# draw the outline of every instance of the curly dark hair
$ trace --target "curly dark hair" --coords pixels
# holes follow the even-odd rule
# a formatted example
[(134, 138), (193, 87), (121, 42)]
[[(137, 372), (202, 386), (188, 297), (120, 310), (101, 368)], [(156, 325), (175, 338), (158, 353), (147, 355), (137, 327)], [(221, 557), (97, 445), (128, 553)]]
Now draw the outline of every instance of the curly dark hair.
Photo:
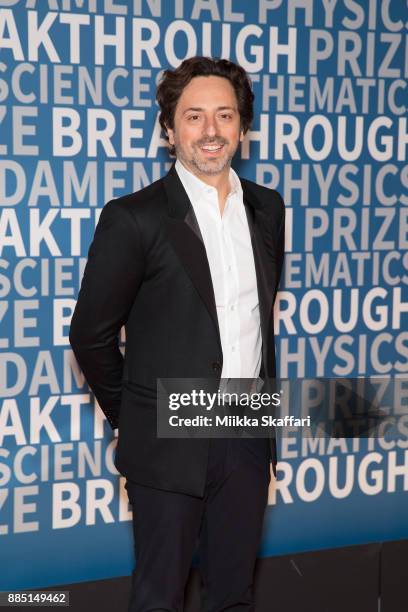
[[(177, 103), (184, 89), (195, 76), (219, 76), (229, 80), (235, 92), (240, 118), (241, 130), (245, 134), (251, 126), (253, 118), (253, 103), (254, 97), (251, 80), (243, 68), (229, 60), (202, 56), (196, 56), (184, 60), (176, 70), (165, 70), (157, 89), (156, 98), (160, 108), (159, 121), (168, 141), (167, 127), (174, 130), (174, 116)], [(170, 155), (175, 153), (174, 146), (169, 145)]]

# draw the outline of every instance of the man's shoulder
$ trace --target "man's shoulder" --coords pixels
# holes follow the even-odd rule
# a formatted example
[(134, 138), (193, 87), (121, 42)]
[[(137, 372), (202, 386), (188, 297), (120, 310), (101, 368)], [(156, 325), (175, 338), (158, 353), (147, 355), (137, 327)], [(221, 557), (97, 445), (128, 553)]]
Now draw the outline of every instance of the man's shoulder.
[(163, 186), (163, 177), (137, 191), (123, 195), (106, 203), (104, 207), (106, 213), (122, 218), (130, 217), (135, 218), (139, 221), (145, 220), (146, 222), (150, 222), (155, 218), (160, 218), (166, 210), (166, 193)]
[(243, 189), (256, 198), (265, 207), (268, 212), (272, 213), (276, 211), (283, 212), (284, 206), (284, 202), (282, 197), (278, 191), (274, 189), (261, 185), (251, 180), (240, 177)]
[(157, 213), (162, 212), (165, 201), (165, 192), (163, 186), (163, 178), (161, 178), (135, 192), (123, 195), (108, 202), (104, 207), (108, 206), (118, 211), (124, 211), (129, 214), (138, 215), (146, 213)]

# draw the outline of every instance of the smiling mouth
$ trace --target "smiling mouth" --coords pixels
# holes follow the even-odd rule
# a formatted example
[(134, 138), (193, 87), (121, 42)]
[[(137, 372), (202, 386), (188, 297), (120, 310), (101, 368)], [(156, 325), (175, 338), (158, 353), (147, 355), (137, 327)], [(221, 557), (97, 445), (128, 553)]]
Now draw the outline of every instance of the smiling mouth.
[(215, 153), (220, 152), (224, 145), (223, 144), (221, 145), (205, 145), (200, 147), (202, 151), (206, 152), (207, 153)]

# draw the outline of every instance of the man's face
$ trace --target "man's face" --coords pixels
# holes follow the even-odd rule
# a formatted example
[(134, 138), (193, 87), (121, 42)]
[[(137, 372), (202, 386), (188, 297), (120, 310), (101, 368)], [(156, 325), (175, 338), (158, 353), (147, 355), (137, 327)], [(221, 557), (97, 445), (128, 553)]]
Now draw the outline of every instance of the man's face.
[(216, 76), (199, 76), (193, 78), (183, 91), (177, 103), (174, 119), (174, 129), (167, 129), (170, 144), (175, 146), (177, 158), (192, 172), (197, 175), (217, 175), (230, 166), (231, 161), (238, 146), (244, 135), (240, 127), (240, 120), (235, 93), (231, 84), (227, 79)]

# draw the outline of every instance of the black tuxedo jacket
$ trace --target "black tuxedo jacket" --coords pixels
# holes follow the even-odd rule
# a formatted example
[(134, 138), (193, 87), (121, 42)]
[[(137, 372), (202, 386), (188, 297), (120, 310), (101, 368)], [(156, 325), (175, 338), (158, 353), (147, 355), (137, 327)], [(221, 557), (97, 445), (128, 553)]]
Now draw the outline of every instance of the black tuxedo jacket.
[[(88, 259), (70, 329), (69, 340), (77, 360), (89, 385), (112, 428), (119, 427), (115, 464), (118, 470), (129, 479), (150, 486), (200, 496), (204, 493), (209, 440), (156, 438), (156, 378), (204, 378), (219, 381), (223, 363), (223, 357), (213, 289), (207, 256), (193, 208), (173, 165), (166, 176), (140, 191), (109, 202), (103, 208), (88, 255)], [(275, 377), (273, 306), (282, 267), (284, 242), (284, 205), (279, 193), (241, 178), (254, 255), (259, 299), (262, 341), (262, 374)], [(124, 359), (118, 347), (118, 333), (125, 324), (126, 346)], [(272, 461), (275, 470), (276, 446), (273, 439), (271, 443)]]

